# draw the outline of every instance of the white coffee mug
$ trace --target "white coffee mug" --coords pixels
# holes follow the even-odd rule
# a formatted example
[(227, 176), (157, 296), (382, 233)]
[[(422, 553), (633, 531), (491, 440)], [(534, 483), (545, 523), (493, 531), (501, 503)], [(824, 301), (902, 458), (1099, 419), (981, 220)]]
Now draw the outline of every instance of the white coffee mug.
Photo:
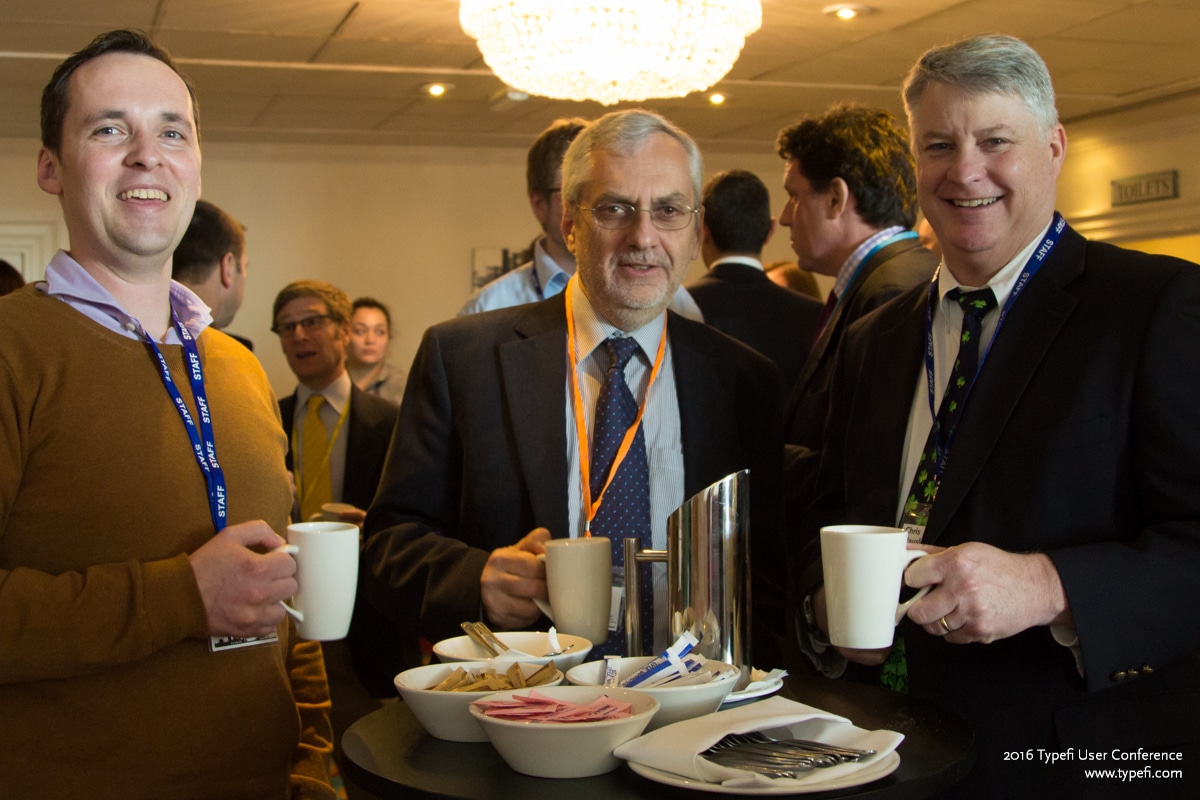
[(540, 610), (553, 621), (558, 632), (584, 637), (594, 644), (602, 643), (607, 638), (611, 598), (612, 574), (611, 544), (608, 538), (598, 537), (549, 540), (545, 544), (545, 554), (541, 557), (545, 563), (549, 603), (534, 599)]
[(840, 525), (821, 528), (821, 550), (830, 641), (836, 646), (859, 649), (875, 649), (891, 647), (895, 628), (913, 603), (930, 590), (929, 586), (923, 587), (914, 597), (903, 603), (898, 602), (903, 575), (909, 563), (926, 555), (923, 551), (906, 549), (908, 533), (898, 528), (859, 525)]
[(345, 638), (349, 629), (356, 596), (360, 534), (357, 526), (349, 523), (324, 521), (291, 524), (287, 530), (288, 550), (297, 562), (296, 579), (299, 585), (291, 606), (283, 602), (285, 610), (296, 619), (299, 635), (305, 639), (327, 641)]

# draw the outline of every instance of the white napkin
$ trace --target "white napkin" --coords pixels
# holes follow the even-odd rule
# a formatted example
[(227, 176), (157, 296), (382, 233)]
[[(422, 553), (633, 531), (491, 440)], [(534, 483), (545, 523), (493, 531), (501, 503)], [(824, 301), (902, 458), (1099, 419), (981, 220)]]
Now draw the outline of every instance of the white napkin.
[[(868, 731), (854, 726), (845, 718), (780, 697), (774, 697), (760, 702), (683, 721), (666, 726), (621, 745), (613, 753), (620, 758), (692, 779), (734, 787), (802, 785), (840, 779), (874, 764), (897, 747), (904, 737), (900, 733), (887, 730)], [(786, 727), (794, 737), (861, 749), (875, 749), (876, 754), (856, 762), (847, 762), (831, 767), (816, 769), (798, 778), (772, 778), (745, 770), (718, 765), (698, 755), (729, 733), (745, 733)]]

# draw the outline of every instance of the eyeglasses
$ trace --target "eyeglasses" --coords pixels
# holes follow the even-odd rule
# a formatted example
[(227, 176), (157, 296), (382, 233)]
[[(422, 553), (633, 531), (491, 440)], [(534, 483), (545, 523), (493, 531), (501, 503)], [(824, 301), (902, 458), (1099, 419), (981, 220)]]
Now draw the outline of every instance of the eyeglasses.
[(328, 314), (323, 314), (306, 317), (297, 321), (282, 323), (277, 323), (272, 326), (270, 330), (282, 337), (290, 337), (294, 335), (298, 326), (306, 333), (314, 333), (322, 328), (325, 321), (333, 318)]
[(597, 225), (608, 230), (618, 230), (627, 228), (634, 224), (639, 213), (648, 213), (654, 226), (661, 231), (677, 231), (688, 227), (699, 210), (682, 204), (664, 204), (647, 209), (640, 209), (629, 203), (613, 202), (604, 202), (593, 207), (577, 206), (580, 211), (590, 212)]

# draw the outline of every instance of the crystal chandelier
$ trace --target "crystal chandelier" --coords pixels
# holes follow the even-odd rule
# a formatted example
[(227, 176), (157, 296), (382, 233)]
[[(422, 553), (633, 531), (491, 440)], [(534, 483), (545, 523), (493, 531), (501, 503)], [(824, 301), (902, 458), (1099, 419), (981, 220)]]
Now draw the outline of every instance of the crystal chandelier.
[(460, 23), (467, 34), (475, 38), (487, 64), (508, 86), (536, 95), (565, 100), (594, 100), (606, 105), (619, 102), (681, 96), (710, 87), (730, 71), (747, 37), (761, 26), (761, 0), (460, 0)]

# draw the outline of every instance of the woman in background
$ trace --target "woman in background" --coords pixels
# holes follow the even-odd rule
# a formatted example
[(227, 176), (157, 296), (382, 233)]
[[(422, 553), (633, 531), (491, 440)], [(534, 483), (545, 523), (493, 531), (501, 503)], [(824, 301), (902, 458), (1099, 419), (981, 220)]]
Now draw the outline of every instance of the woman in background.
[(391, 336), (391, 325), (390, 312), (384, 304), (370, 297), (362, 297), (353, 301), (353, 311), (351, 322), (350, 342), (347, 354), (347, 368), (353, 382), (360, 390), (376, 395), (397, 405), (401, 403), (407, 376), (405, 372), (386, 363), (387, 351)]

